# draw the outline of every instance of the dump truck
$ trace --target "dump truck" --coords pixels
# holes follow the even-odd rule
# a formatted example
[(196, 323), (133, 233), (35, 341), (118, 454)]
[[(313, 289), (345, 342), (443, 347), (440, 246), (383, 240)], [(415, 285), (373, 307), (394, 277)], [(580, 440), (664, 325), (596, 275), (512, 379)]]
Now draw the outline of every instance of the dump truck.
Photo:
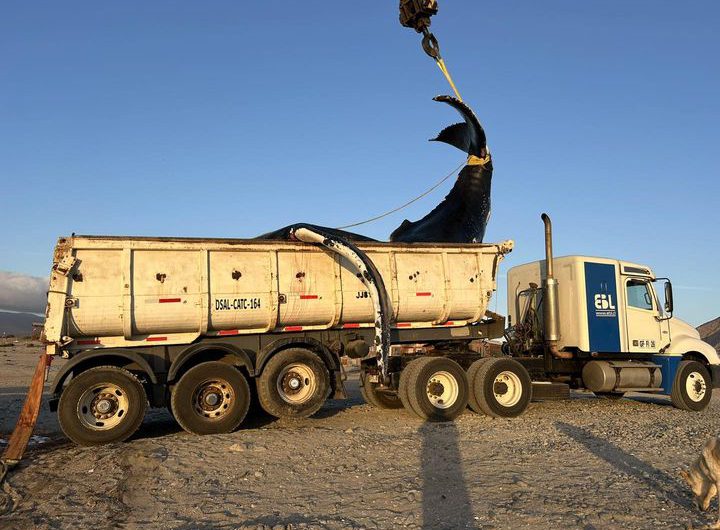
[[(69, 358), (52, 382), (50, 408), (57, 411), (61, 428), (76, 444), (98, 444), (126, 439), (138, 429), (147, 407), (167, 407), (183, 429), (196, 434), (227, 433), (241, 425), (254, 399), (270, 416), (298, 418), (315, 414), (327, 399), (344, 397), (342, 356), (360, 360), (361, 393), (369, 404), (382, 408), (404, 408), (426, 421), (450, 421), (469, 408), (494, 417), (516, 417), (523, 413), (532, 399), (566, 399), (572, 389), (585, 389), (607, 398), (619, 398), (629, 391), (668, 394), (679, 409), (704, 410), (720, 380), (720, 358), (692, 327), (673, 317), (672, 283), (656, 277), (650, 268), (626, 261), (580, 256), (553, 258), (550, 219), (544, 215), (546, 258), (508, 270), (508, 327), (503, 317), (488, 311), (501, 261), (513, 249), (513, 241), (490, 244), (408, 244), (348, 241), (308, 226), (294, 229), (289, 241), (75, 236), (60, 239), (55, 249), (44, 332), (47, 354)], [(503, 338), (502, 353), (490, 357), (476, 347), (478, 341)], [(658, 282), (664, 282), (660, 301)]]
[[(504, 319), (486, 317), (500, 262), (513, 246), (512, 240), (496, 244), (407, 244), (339, 241), (309, 228), (294, 231), (292, 241), (72, 236), (59, 239), (54, 254), (44, 332), (47, 353), (68, 358), (52, 384), (50, 408), (57, 411), (62, 430), (78, 444), (97, 444), (126, 439), (140, 427), (147, 405), (167, 408), (185, 430), (199, 434), (230, 432), (242, 423), (254, 398), (270, 414), (277, 417), (304, 417), (314, 414), (328, 398), (344, 396), (342, 355), (363, 360), (363, 392), (368, 401), (379, 406), (401, 407), (404, 401), (428, 419), (453, 419), (466, 408), (468, 391), (464, 367), (451, 357), (460, 352), (461, 363), (470, 364), (482, 356), (468, 349), (471, 341), (503, 335)], [(409, 345), (421, 343), (439, 355), (424, 357), (423, 372), (412, 375), (413, 396), (398, 398), (402, 368), (419, 355), (403, 355)]]

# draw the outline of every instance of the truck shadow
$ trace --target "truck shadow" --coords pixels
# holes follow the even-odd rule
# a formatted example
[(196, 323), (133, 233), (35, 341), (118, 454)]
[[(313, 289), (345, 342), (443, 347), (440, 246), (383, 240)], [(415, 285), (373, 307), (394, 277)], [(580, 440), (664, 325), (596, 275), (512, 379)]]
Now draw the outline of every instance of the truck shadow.
[(626, 452), (607, 440), (599, 437), (585, 429), (562, 422), (555, 422), (556, 429), (582, 445), (592, 454), (598, 458), (610, 464), (620, 472), (631, 477), (693, 515), (698, 515), (690, 498), (689, 491), (679, 480)]
[(454, 422), (446, 423), (424, 423), (419, 430), (422, 440), (421, 465), (422, 493), (422, 528), (427, 529), (475, 528), (470, 496), (466, 486), (459, 444), (458, 428)]
[(656, 406), (669, 407), (673, 407), (672, 403), (668, 396), (662, 395), (643, 394), (637, 393), (639, 394), (634, 394), (626, 395), (624, 398), (643, 403), (651, 404)]

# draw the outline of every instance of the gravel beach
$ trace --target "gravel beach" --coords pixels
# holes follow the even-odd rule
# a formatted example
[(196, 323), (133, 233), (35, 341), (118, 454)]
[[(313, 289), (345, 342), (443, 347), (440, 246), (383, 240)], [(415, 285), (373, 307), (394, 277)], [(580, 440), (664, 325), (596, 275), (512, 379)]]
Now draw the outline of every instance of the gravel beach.
[[(715, 519), (716, 511), (704, 514), (694, 508), (689, 491), (677, 473), (697, 457), (705, 440), (720, 431), (720, 394), (702, 414), (674, 410), (667, 398), (636, 395), (617, 401), (602, 400), (586, 393), (574, 393), (568, 401), (533, 403), (525, 415), (513, 420), (493, 419), (466, 412), (455, 423), (426, 424), (402, 410), (381, 411), (362, 402), (355, 373), (347, 383), (350, 399), (330, 402), (314, 417), (299, 421), (279, 421), (257, 413), (233, 434), (200, 437), (184, 433), (165, 410), (150, 410), (140, 431), (129, 442), (93, 448), (77, 447), (66, 440), (45, 404), (26, 460), (10, 474), (0, 497), (0, 529), (48, 528), (281, 529), (410, 528), (564, 528), (605, 529), (702, 527)], [(4, 444), (15, 421), (40, 348), (23, 343), (0, 348), (0, 449)]]

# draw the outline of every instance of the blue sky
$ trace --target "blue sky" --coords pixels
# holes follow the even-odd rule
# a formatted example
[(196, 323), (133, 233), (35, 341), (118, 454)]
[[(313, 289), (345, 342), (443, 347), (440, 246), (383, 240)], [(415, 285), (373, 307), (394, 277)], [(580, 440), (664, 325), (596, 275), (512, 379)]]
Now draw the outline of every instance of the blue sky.
[[(462, 155), (448, 146), (426, 142), (442, 128), (456, 121), (455, 113), (430, 98), (449, 91), (435, 66), (420, 50), (418, 36), (397, 23), (397, 2), (333, 2), (294, 2), (5, 2), (0, 23), (0, 197), (1, 271), (47, 276), (55, 238), (72, 233), (248, 237), (300, 220), (336, 227), (391, 209), (428, 188), (462, 160)], [(718, 142), (720, 71), (718, 67), (720, 3), (713, 1), (498, 2), (443, 0), (433, 26), (460, 90), (484, 124), (494, 157), (493, 210), (485, 241), (515, 239), (517, 248), (505, 263), (509, 266), (542, 257), (542, 210), (554, 216), (557, 254), (603, 255), (645, 263), (674, 280), (677, 315), (697, 324), (720, 315)], [(358, 230), (382, 240), (405, 218), (418, 219), (440, 201), (452, 184), (448, 182), (441, 189), (401, 213)], [(504, 295), (501, 291), (497, 307), (504, 312)]]

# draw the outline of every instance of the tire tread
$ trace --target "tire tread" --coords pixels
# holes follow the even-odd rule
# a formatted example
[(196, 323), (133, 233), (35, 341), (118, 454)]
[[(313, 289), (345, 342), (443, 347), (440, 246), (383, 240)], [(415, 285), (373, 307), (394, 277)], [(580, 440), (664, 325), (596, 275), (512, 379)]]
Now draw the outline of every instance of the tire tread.
[[(444, 357), (427, 357), (422, 364), (418, 363), (417, 367), (412, 373), (412, 378), (408, 383), (408, 394), (409, 402), (414, 413), (422, 419), (428, 421), (452, 421), (466, 410), (468, 402), (469, 387), (466, 373), (459, 364), (452, 360)], [(432, 369), (433, 372), (442, 369), (457, 376), (459, 388), (459, 393), (456, 403), (447, 409), (428, 408), (423, 406), (421, 400), (427, 399), (423, 373), (432, 364), (440, 365), (445, 364)]]
[[(111, 365), (101, 365), (84, 371), (77, 375), (74, 375), (69, 384), (63, 389), (58, 406), (57, 415), (60, 426), (65, 435), (78, 445), (91, 446), (115, 442), (123, 442), (137, 432), (144, 418), (147, 407), (147, 395), (141, 381), (131, 372), (123, 368)], [(72, 386), (93, 374), (103, 371), (113, 373), (127, 379), (132, 386), (141, 396), (141, 404), (135, 417), (118, 437), (105, 439), (92, 436), (88, 437), (82, 428), (68, 423), (63, 413)]]
[(481, 367), (487, 362), (493, 359), (490, 357), (484, 357), (477, 360), (472, 363), (467, 372), (469, 391), (468, 405), (475, 413), (484, 414), (483, 410), (481, 409), (474, 391), (475, 385), (475, 379)]
[[(532, 383), (528, 373), (522, 365), (513, 359), (497, 358), (492, 358), (489, 362), (483, 363), (478, 370), (471, 388), (471, 393), (475, 394), (475, 399), (480, 410), (487, 415), (493, 417), (514, 417), (518, 416), (524, 412), (532, 399)], [(490, 373), (499, 363), (510, 361), (519, 372), (521, 376), (522, 382), (527, 389), (526, 395), (520, 400), (518, 410), (512, 410), (505, 411), (501, 409), (495, 409), (486, 394), (486, 385), (488, 381)]]
[[(696, 412), (705, 409), (709, 403), (712, 393), (712, 386), (710, 376), (706, 367), (700, 362), (693, 360), (684, 360), (679, 363), (671, 390), (671, 402), (677, 408), (683, 410)], [(704, 402), (699, 402), (702, 404), (693, 406), (689, 400), (685, 395), (684, 384), (681, 384), (680, 377), (685, 369), (689, 369), (693, 364), (697, 366), (692, 370), (701, 372), (709, 386), (706, 390), (708, 397)]]
[[(217, 361), (207, 361), (199, 364), (189, 369), (180, 379), (171, 393), (171, 401), (170, 406), (174, 419), (186, 432), (199, 435), (228, 433), (236, 430), (246, 417), (250, 406), (250, 388), (246, 378), (238, 369), (231, 365)], [(185, 410), (187, 403), (180, 401), (185, 398), (188, 390), (184, 388), (183, 379), (187, 376), (192, 376), (202, 370), (212, 373), (212, 369), (233, 370), (232, 375), (240, 377), (236, 380), (241, 387), (234, 389), (237, 401), (244, 399), (244, 403), (239, 403), (241, 413), (237, 417), (235, 421), (218, 429), (200, 428), (191, 424), (185, 416), (185, 412), (192, 413), (194, 412)], [(208, 425), (201, 425), (202, 428)]]
[(367, 381), (365, 373), (361, 371), (360, 378), (360, 388), (361, 394), (366, 403), (380, 409), (398, 409), (404, 407), (398, 396), (394, 398), (386, 396), (375, 390), (374, 385), (376, 384)]
[(413, 360), (405, 367), (401, 373), (399, 388), (398, 394), (405, 410), (416, 416), (420, 416), (420, 413), (414, 410), (413, 406), (409, 398), (409, 394), (417, 376), (416, 374), (427, 362), (429, 358), (425, 357), (420, 357)]
[[(313, 351), (300, 347), (283, 349), (274, 354), (266, 364), (260, 376), (256, 379), (258, 399), (263, 409), (269, 414), (276, 417), (302, 418), (312, 416), (322, 407), (330, 392), (330, 374), (323, 360)], [(322, 399), (316, 399), (314, 403), (301, 409), (293, 410), (291, 405), (285, 403), (277, 393), (274, 381), (269, 381), (273, 372), (284, 363), (297, 362), (292, 360), (286, 361), (286, 357), (301, 356), (306, 356), (313, 355), (314, 360), (320, 367), (320, 380)]]

